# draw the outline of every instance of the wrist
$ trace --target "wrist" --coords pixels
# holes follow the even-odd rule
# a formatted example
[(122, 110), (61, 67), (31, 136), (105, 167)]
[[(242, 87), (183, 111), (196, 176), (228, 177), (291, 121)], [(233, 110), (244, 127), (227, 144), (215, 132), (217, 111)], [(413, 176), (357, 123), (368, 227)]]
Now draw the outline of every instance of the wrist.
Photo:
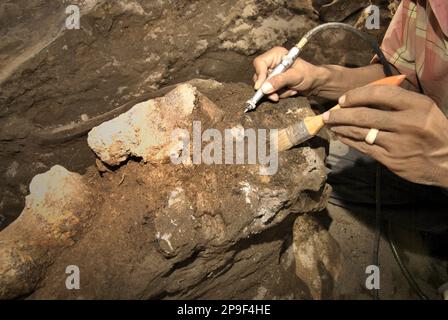
[(321, 96), (321, 93), (327, 88), (329, 83), (331, 83), (333, 76), (334, 78), (333, 73), (331, 69), (326, 66), (315, 66), (313, 81), (311, 88), (312, 88), (310, 95), (315, 96)]
[(356, 81), (356, 77), (353, 76), (353, 69), (343, 67), (334, 65), (323, 65), (319, 66), (316, 66), (312, 95), (318, 96), (324, 98), (337, 101), (339, 97), (349, 90), (356, 88), (354, 84)]

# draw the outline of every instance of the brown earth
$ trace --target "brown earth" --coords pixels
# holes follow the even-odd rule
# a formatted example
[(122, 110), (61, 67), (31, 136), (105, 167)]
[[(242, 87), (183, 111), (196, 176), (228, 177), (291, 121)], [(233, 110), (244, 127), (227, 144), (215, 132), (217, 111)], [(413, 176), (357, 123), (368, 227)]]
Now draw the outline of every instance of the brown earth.
[[(325, 185), (325, 169), (323, 164), (325, 140), (318, 138), (311, 143), (280, 154), (278, 174), (270, 176), (259, 176), (259, 165), (176, 165), (169, 163), (145, 163), (132, 159), (117, 168), (100, 172), (95, 166), (90, 167), (77, 188), (87, 194), (80, 200), (82, 192), (75, 192), (76, 202), (69, 194), (55, 200), (57, 190), (64, 190), (67, 182), (55, 178), (48, 188), (37, 184), (28, 199), (23, 215), (0, 234), (3, 264), (11, 262), (10, 267), (0, 264), (0, 297), (26, 297), (31, 299), (54, 298), (112, 299), (127, 298), (203, 298), (226, 299), (233, 298), (298, 299), (310, 298), (308, 287), (295, 275), (292, 239), (292, 225), (297, 214), (321, 210), (325, 207), (329, 189)], [(217, 124), (217, 129), (229, 129), (239, 124), (247, 128), (281, 128), (313, 113), (304, 98), (285, 100), (278, 104), (263, 103), (257, 113), (243, 114), (244, 103), (253, 90), (250, 86), (243, 84), (220, 85), (211, 81), (192, 81), (194, 85), (224, 113), (219, 123), (205, 122), (202, 97), (198, 100), (192, 120), (202, 120), (204, 128)], [(76, 265), (81, 269), (82, 289), (71, 291), (65, 287), (66, 267), (70, 265)], [(49, 218), (49, 213), (61, 210), (61, 217)], [(10, 258), (14, 248), (21, 248), (15, 254), (23, 258)], [(22, 272), (25, 265), (30, 271)], [(62, 198), (67, 205), (59, 204)]]
[[(94, 166), (95, 156), (86, 143), (87, 134), (93, 127), (126, 111), (138, 102), (166, 94), (175, 84), (195, 78), (214, 79), (226, 83), (224, 91), (204, 82), (194, 84), (226, 113), (222, 122), (214, 122), (200, 113), (195, 113), (206, 125), (224, 129), (240, 123), (246, 127), (280, 127), (311, 112), (305, 99), (297, 99), (275, 106), (267, 103), (247, 118), (241, 114), (244, 102), (253, 92), (247, 85), (251, 83), (253, 57), (276, 45), (291, 46), (308, 30), (321, 22), (342, 21), (362, 27), (365, 16), (360, 11), (370, 3), (380, 5), (382, 12), (381, 30), (368, 32), (380, 41), (398, 1), (367, 1), (325, 0), (271, 1), (233, 0), (161, 1), (133, 0), (117, 1), (71, 1), (82, 8), (81, 30), (64, 30), (66, 0), (43, 1), (7, 0), (0, 3), (0, 165), (0, 230), (8, 226), (23, 211), (29, 183), (35, 175), (47, 171), (56, 163), (80, 174), (94, 200), (86, 199), (80, 213), (88, 211), (67, 234), (67, 239), (52, 247), (53, 242), (43, 237), (39, 246), (28, 252), (2, 241), (0, 255), (12, 247), (19, 256), (24, 251), (36, 256), (34, 269), (25, 269), (16, 297), (41, 298), (286, 298), (291, 299), (322, 298), (371, 298), (363, 286), (364, 272), (359, 266), (370, 263), (371, 230), (354, 219), (347, 224), (347, 212), (330, 206), (330, 216), (335, 220), (328, 235), (314, 214), (302, 215), (324, 207), (328, 190), (322, 189), (326, 177), (320, 176), (325, 142), (318, 138), (302, 149), (295, 149), (281, 156), (282, 168), (277, 176), (267, 179), (254, 174), (256, 168), (216, 166), (173, 167), (167, 164), (145, 164), (134, 158), (117, 168), (102, 168), (102, 175)], [(338, 32), (327, 32), (308, 45), (302, 57), (312, 62), (358, 66), (368, 64), (372, 55), (370, 49), (353, 36)], [(289, 189), (288, 202), (279, 209), (277, 218), (246, 233), (242, 232), (253, 220), (253, 212), (244, 210), (245, 185), (238, 185), (241, 181), (264, 187)], [(416, 298), (398, 269), (389, 252), (383, 249), (382, 266), (388, 274), (385, 279), (385, 298)], [(157, 232), (173, 230), (172, 215), (180, 217), (189, 212), (199, 221), (169, 242)], [(322, 252), (309, 255), (317, 266), (329, 256), (334, 260), (324, 270), (304, 269), (300, 263), (301, 245), (321, 248)], [(66, 291), (65, 286), (65, 267), (72, 264), (81, 266), (83, 287), (81, 291)], [(426, 288), (434, 277), (434, 267), (421, 271), (422, 258), (415, 261), (422, 286)], [(17, 239), (17, 227), (12, 225), (0, 238)], [(22, 230), (31, 237), (42, 230), (25, 223)], [(342, 248), (343, 272), (339, 269), (340, 253), (333, 236)], [(180, 202), (174, 207), (167, 206), (173, 193)], [(183, 226), (191, 226), (192, 221), (182, 220)], [(306, 230), (298, 235), (291, 230)], [(354, 238), (361, 240), (353, 248)], [(306, 163), (315, 158), (318, 164)]]
[[(292, 46), (309, 29), (324, 21), (342, 21), (355, 24), (368, 1), (257, 1), (253, 0), (171, 1), (91, 1), (77, 0), (69, 3), (81, 5), (81, 30), (66, 30), (64, 26), (67, 2), (62, 0), (13, 1), (7, 0), (0, 3), (0, 58), (0, 139), (1, 147), (0, 230), (12, 222), (23, 208), (27, 187), (33, 176), (46, 171), (53, 165), (60, 164), (73, 171), (84, 173), (94, 158), (83, 138), (91, 128), (125, 110), (146, 96), (161, 96), (158, 88), (195, 78), (213, 78), (222, 82), (251, 82), (253, 72), (251, 64), (255, 55), (276, 45)], [(339, 32), (329, 32), (308, 45), (303, 57), (315, 63), (336, 63), (348, 65), (362, 65), (368, 63), (373, 53), (357, 39)], [(380, 40), (389, 19), (388, 1), (373, 1), (381, 6), (383, 18), (382, 30), (370, 32)]]

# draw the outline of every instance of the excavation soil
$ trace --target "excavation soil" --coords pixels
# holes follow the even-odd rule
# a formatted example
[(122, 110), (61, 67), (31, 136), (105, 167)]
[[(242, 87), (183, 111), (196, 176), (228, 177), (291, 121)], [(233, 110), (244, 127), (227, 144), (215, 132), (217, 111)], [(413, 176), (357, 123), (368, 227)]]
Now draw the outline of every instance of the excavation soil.
[[(89, 227), (74, 245), (64, 250), (49, 269), (41, 286), (29, 298), (245, 298), (253, 298), (261, 294), (266, 298), (309, 298), (306, 287), (294, 274), (291, 241), (294, 214), (288, 215), (292, 212), (311, 211), (323, 208), (328, 191), (324, 186), (325, 176), (322, 163), (324, 148), (314, 145), (314, 149), (304, 146), (280, 154), (278, 174), (271, 176), (260, 176), (258, 165), (193, 165), (153, 164), (131, 159), (119, 167), (99, 170), (93, 164), (83, 177), (95, 194), (97, 200), (94, 207), (85, 209), (96, 211)], [(263, 103), (256, 112), (243, 115), (244, 105), (254, 90), (246, 84), (217, 85), (212, 81), (192, 81), (201, 93), (215, 103), (224, 112), (218, 123), (212, 120), (200, 110), (194, 110), (194, 120), (202, 121), (203, 131), (212, 125), (222, 131), (242, 124), (245, 128), (282, 128), (312, 113), (305, 98), (283, 100), (280, 104)], [(269, 190), (287, 190), (287, 194), (277, 208), (281, 212), (263, 223), (254, 215), (251, 201), (241, 186), (250, 186), (264, 192), (264, 186)], [(72, 293), (61, 287), (66, 275), (63, 271), (68, 264), (78, 265), (83, 271), (85, 282), (82, 292)], [(271, 197), (275, 202), (279, 192), (274, 191)], [(165, 230), (173, 230), (167, 240)], [(319, 144), (321, 140), (317, 138), (312, 144)]]
[[(83, 8), (81, 30), (64, 30), (66, 4), (60, 1), (18, 0), (4, 1), (0, 4), (0, 130), (0, 176), (0, 229), (4, 228), (22, 212), (30, 181), (37, 174), (47, 171), (57, 163), (72, 171), (83, 173), (94, 158), (84, 141), (84, 136), (91, 127), (108, 119), (106, 113), (149, 92), (156, 94), (158, 89), (195, 78), (214, 79), (223, 82), (243, 82), (251, 84), (253, 72), (252, 62), (255, 56), (275, 46), (291, 47), (310, 29), (323, 21), (340, 21), (355, 23), (359, 17), (359, 10), (370, 3), (366, 0), (334, 1), (327, 4), (305, 1), (263, 1), (241, 0), (160, 1), (144, 0), (114, 1), (94, 0), (90, 1), (76, 0), (70, 2)], [(367, 46), (351, 35), (339, 32), (328, 32), (323, 34), (308, 45), (302, 56), (305, 60), (318, 64), (330, 63), (361, 66), (369, 63), (373, 54)], [(389, 20), (388, 3), (382, 3), (382, 29), (369, 32), (377, 39), (381, 39)]]

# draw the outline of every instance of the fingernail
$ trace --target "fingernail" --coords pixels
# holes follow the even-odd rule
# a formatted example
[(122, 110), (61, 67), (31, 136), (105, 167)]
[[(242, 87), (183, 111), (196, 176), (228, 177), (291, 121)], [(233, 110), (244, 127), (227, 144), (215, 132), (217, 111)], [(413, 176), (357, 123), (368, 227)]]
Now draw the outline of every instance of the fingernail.
[(265, 82), (262, 86), (261, 88), (264, 94), (268, 94), (273, 92), (274, 90), (274, 89), (271, 83), (267, 82)]
[(279, 96), (276, 94), (272, 94), (274, 95), (271, 95), (268, 97), (271, 101), (276, 102), (280, 101), (279, 100)]
[(328, 111), (326, 112), (322, 115), (322, 118), (324, 122), (328, 122), (330, 116), (330, 112)]
[(260, 88), (260, 83), (258, 82), (256, 82), (254, 88), (255, 90), (259, 90)]
[(344, 95), (340, 97), (338, 103), (339, 101), (339, 105), (342, 105), (340, 106), (344, 105), (344, 104), (346, 100), (346, 96)]
[(299, 93), (297, 91), (293, 90), (292, 92), (291, 90), (291, 95), (296, 95)]

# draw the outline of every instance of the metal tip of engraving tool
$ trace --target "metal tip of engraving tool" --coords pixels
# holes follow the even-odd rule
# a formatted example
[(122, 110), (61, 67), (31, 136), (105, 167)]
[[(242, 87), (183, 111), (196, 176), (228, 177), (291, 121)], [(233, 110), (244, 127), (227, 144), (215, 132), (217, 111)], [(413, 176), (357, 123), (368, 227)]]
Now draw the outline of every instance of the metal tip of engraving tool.
[(255, 109), (256, 107), (257, 106), (250, 101), (249, 100), (246, 104), (246, 107), (244, 113), (247, 113)]

